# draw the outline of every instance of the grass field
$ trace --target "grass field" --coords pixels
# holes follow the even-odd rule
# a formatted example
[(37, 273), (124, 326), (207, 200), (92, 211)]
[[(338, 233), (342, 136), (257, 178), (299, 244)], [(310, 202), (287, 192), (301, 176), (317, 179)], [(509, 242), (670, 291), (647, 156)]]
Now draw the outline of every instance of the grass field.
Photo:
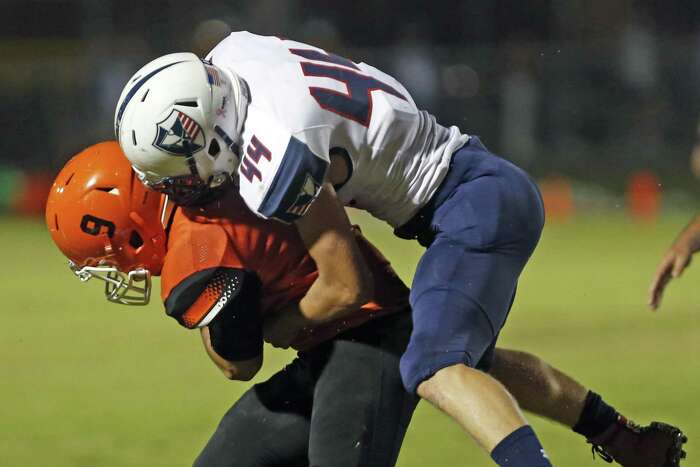
[[(150, 466), (188, 466), (227, 408), (248, 385), (226, 381), (206, 359), (196, 333), (185, 331), (164, 315), (157, 299), (146, 308), (115, 306), (104, 302), (99, 284), (81, 284), (71, 275), (40, 221), (0, 218), (2, 267), (0, 289), (3, 305), (0, 341), (0, 465), (15, 467), (44, 466)], [(645, 423), (655, 418), (680, 425), (690, 437), (686, 466), (700, 466), (700, 409), (697, 403), (700, 387), (700, 265), (691, 268), (683, 278), (671, 286), (662, 313), (654, 315), (645, 309), (646, 289), (657, 260), (690, 213), (664, 217), (657, 225), (637, 224), (617, 215), (587, 216), (565, 224), (548, 225), (539, 248), (523, 276), (516, 303), (499, 345), (531, 351), (579, 378), (632, 418)], [(401, 467), (448, 466), (491, 466), (490, 461), (456, 425), (424, 403), (416, 413), (398, 462)], [(532, 420), (555, 465), (569, 467), (608, 465), (601, 460), (593, 461), (588, 445), (568, 430), (541, 420)], [(365, 233), (383, 249), (404, 278), (408, 280), (421, 250), (415, 245), (392, 238), (386, 229), (361, 218)], [(281, 366), (291, 355), (268, 350), (261, 380)]]

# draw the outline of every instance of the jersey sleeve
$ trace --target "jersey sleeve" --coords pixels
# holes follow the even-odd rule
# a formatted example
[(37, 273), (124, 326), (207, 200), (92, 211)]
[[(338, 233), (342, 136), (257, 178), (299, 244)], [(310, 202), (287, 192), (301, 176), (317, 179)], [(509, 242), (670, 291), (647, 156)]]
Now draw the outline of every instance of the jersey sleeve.
[(202, 270), (189, 276), (172, 289), (165, 302), (166, 313), (188, 329), (209, 326), (212, 345), (219, 355), (229, 360), (236, 361), (249, 359), (261, 354), (263, 342), (262, 337), (262, 318), (260, 308), (260, 281), (255, 273), (243, 269), (222, 267)]
[(266, 118), (251, 110), (245, 125), (244, 148), (238, 173), (240, 194), (250, 209), (259, 216), (288, 223), (293, 222), (304, 215), (319, 192), (329, 165), (329, 127), (321, 126), (292, 133), (271, 118)]
[(209, 326), (213, 346), (221, 356), (237, 361), (257, 356), (262, 346), (259, 281), (257, 276), (245, 266), (244, 253), (248, 247), (236, 248), (231, 245), (225, 229), (216, 222), (195, 222), (191, 217), (192, 213), (178, 209), (169, 233), (168, 248), (161, 275), (161, 296), (167, 314), (188, 329)]

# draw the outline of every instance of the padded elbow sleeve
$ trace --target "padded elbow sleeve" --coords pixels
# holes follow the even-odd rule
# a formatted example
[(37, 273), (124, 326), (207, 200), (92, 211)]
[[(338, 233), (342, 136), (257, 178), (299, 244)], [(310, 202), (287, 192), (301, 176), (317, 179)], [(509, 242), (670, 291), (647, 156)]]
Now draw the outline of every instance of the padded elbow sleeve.
[(174, 288), (165, 302), (167, 314), (178, 321), (183, 326), (189, 329), (200, 327), (209, 326), (212, 347), (222, 357), (232, 361), (238, 361), (252, 358), (262, 353), (262, 320), (260, 314), (260, 281), (255, 273), (244, 269), (228, 268), (211, 268), (192, 275)]

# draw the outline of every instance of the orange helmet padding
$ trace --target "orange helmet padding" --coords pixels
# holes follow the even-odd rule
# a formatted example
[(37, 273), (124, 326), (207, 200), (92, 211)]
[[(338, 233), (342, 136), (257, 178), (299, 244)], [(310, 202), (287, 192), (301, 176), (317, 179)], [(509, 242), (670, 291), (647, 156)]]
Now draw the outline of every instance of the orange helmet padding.
[(79, 267), (109, 264), (125, 273), (142, 267), (154, 275), (160, 274), (166, 250), (166, 233), (160, 220), (164, 204), (164, 196), (148, 189), (140, 182), (116, 141), (106, 141), (89, 147), (76, 155), (65, 165), (53, 183), (46, 206), (46, 222), (53, 240), (60, 250)]

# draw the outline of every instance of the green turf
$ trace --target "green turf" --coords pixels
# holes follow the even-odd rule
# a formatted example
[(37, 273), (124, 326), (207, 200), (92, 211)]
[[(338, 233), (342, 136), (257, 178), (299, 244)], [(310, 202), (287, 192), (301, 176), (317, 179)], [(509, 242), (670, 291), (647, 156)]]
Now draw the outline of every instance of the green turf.
[[(81, 284), (69, 272), (39, 221), (0, 218), (2, 270), (0, 288), (3, 304), (0, 337), (0, 465), (13, 466), (139, 466), (188, 466), (226, 409), (248, 385), (224, 380), (206, 359), (196, 333), (184, 330), (163, 314), (157, 300), (146, 308), (120, 306), (104, 303), (97, 283)], [(688, 466), (699, 465), (700, 410), (695, 403), (700, 390), (700, 265), (671, 286), (661, 314), (653, 315), (644, 308), (646, 288), (657, 259), (690, 214), (680, 214), (665, 218), (655, 226), (633, 223), (618, 215), (589, 216), (564, 224), (547, 226), (541, 245), (521, 280), (518, 299), (499, 344), (534, 352), (591, 386), (628, 415), (644, 423), (658, 418), (682, 426), (690, 437)], [(453, 423), (427, 405), (419, 407), (402, 449), (400, 467), (447, 466), (486, 466), (493, 465)], [(590, 452), (580, 438), (561, 427), (539, 420), (532, 420), (555, 464), (568, 467), (605, 465), (601, 460), (593, 462)], [(421, 251), (411, 243), (392, 238), (385, 229), (361, 217), (365, 233), (384, 250), (404, 278), (408, 279)], [(262, 378), (279, 368), (290, 355), (280, 352), (267, 352)]]

